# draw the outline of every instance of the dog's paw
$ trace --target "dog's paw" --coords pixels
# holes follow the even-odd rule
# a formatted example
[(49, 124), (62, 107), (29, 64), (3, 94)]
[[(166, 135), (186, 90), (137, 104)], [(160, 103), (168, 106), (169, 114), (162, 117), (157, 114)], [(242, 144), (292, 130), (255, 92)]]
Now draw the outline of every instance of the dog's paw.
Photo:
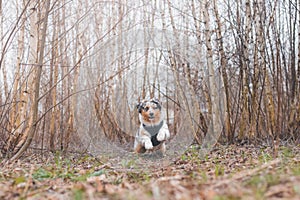
[(153, 148), (152, 142), (149, 140), (150, 141), (145, 141), (145, 145), (144, 143), (145, 149), (147, 149), (148, 150)]
[(157, 140), (159, 141), (163, 141), (167, 139), (168, 139), (169, 135), (166, 131), (160, 131), (157, 136)]

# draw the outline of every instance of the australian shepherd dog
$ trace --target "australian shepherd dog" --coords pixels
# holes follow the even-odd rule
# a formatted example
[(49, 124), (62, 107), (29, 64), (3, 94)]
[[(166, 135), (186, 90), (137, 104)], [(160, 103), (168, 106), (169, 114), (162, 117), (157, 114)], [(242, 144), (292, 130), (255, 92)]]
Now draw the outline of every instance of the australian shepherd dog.
[(145, 153), (146, 151), (150, 151), (158, 147), (164, 155), (166, 150), (166, 146), (165, 141), (170, 138), (170, 133), (167, 124), (164, 119), (164, 114), (161, 102), (156, 99), (151, 99), (149, 100), (144, 100), (137, 105), (138, 113), (139, 111), (139, 116), (140, 126), (136, 134), (135, 138), (134, 147), (134, 151), (138, 153)]

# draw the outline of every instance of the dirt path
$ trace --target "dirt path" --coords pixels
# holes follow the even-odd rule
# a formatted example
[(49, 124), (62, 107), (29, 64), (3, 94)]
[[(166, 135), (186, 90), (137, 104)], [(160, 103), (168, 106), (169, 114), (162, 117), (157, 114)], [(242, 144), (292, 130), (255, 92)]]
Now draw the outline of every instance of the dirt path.
[(158, 162), (146, 162), (142, 167), (136, 160), (122, 160), (118, 164), (112, 159), (70, 155), (62, 159), (59, 155), (38, 156), (33, 154), (18, 162), (2, 165), (0, 169), (0, 199), (128, 199), (300, 199), (300, 147), (280, 147), (276, 157), (273, 156), (274, 152), (269, 148), (258, 148), (251, 146), (219, 146), (204, 158), (199, 158), (197, 149), (193, 149), (168, 165), (164, 165)]

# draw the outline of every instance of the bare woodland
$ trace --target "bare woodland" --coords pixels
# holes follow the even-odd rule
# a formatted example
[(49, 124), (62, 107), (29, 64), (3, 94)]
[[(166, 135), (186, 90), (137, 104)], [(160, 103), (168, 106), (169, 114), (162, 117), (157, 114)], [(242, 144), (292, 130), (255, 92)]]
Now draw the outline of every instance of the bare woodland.
[[(219, 142), (232, 144), (246, 141), (253, 144), (263, 143), (275, 146), (274, 141), (279, 142), (299, 143), (300, 113), (300, 1), (242, 0), (191, 0), (185, 1), (155, 0), (122, 0), (103, 1), (85, 0), (24, 0), (4, 1), (0, 0), (0, 141), (1, 157), (16, 160), (28, 149), (59, 151), (68, 152), (88, 149), (89, 138), (101, 140), (101, 136), (122, 144), (132, 142), (132, 135), (126, 133), (135, 129), (136, 113), (134, 106), (138, 100), (148, 97), (157, 97), (161, 99), (166, 109), (168, 122), (171, 130), (175, 135), (187, 121), (196, 142), (200, 144), (214, 132), (220, 132)], [(187, 96), (189, 103), (182, 106)], [(186, 120), (184, 112), (191, 119)]]

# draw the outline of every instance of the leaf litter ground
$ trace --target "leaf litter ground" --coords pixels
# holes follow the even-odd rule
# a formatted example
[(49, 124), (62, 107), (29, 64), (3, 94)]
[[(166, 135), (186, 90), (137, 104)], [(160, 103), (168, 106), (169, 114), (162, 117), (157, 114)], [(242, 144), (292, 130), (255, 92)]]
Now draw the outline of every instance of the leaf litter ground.
[(102, 156), (97, 158), (86, 155), (69, 155), (61, 156), (57, 154), (40, 155), (32, 153), (18, 162), (2, 164), (0, 168), (0, 199), (79, 199), (181, 199), (296, 199), (300, 199), (300, 145), (291, 147), (281, 146), (275, 151), (268, 147), (255, 147), (251, 145), (238, 146), (234, 145), (227, 146), (217, 145), (210, 153), (203, 157), (199, 157), (199, 148), (192, 148), (168, 165), (162, 165), (158, 159), (157, 163), (145, 161), (143, 167), (136, 159), (128, 160), (120, 160), (116, 162), (116, 158), (109, 158)]

